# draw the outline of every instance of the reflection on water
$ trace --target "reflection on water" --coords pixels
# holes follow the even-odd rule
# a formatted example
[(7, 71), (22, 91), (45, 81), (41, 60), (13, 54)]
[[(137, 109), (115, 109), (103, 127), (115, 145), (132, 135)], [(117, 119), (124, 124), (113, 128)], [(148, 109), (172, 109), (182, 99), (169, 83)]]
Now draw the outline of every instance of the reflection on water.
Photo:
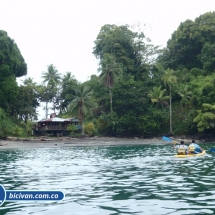
[[(48, 215), (69, 214), (80, 215), (84, 214), (89, 215), (144, 214), (148, 215), (185, 214), (215, 214), (215, 179), (214, 158), (215, 154), (207, 154), (203, 157), (198, 157), (186, 159), (177, 159), (173, 157), (174, 150), (170, 144), (167, 145), (158, 145), (95, 147), (52, 148), (9, 150), (4, 150), (0, 151), (0, 183), (4, 186), (6, 190), (54, 190), (52, 189), (61, 190), (65, 193), (65, 200), (58, 202), (6, 202), (0, 208), (0, 214), (11, 214), (24, 215), (22, 214)], [(209, 149), (213, 145), (205, 143), (204, 148)]]

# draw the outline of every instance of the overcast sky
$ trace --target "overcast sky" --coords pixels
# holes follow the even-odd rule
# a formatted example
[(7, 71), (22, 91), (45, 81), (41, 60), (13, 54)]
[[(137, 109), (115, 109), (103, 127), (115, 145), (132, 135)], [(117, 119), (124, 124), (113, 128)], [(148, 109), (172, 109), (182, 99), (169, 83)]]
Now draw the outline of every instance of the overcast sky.
[(215, 0), (116, 0), (0, 0), (1, 5), (0, 10), (0, 30), (5, 30), (11, 38), (15, 40), (28, 66), (28, 77), (32, 78), (39, 83), (41, 82), (41, 75), (43, 71), (47, 71), (47, 65), (54, 64), (60, 73), (65, 74), (68, 70), (75, 76), (78, 81), (83, 82), (89, 79), (92, 74), (97, 74), (97, 61), (92, 54), (95, 39), (99, 33), (101, 27), (106, 24), (111, 24), (122, 25), (127, 24), (132, 25), (138, 22), (149, 26), (145, 28), (148, 37), (150, 37), (154, 45), (161, 45), (165, 46), (172, 33), (176, 30), (180, 23), (188, 19), (194, 20), (198, 16), (207, 12), (215, 10)]

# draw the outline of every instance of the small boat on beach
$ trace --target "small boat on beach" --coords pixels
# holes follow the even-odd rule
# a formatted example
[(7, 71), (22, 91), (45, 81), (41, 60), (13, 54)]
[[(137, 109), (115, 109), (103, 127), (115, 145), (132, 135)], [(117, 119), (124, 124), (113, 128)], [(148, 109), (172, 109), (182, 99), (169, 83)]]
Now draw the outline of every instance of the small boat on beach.
[(201, 153), (195, 154), (179, 155), (178, 154), (174, 155), (174, 157), (179, 158), (185, 158), (192, 157), (203, 156), (206, 152), (204, 149)]

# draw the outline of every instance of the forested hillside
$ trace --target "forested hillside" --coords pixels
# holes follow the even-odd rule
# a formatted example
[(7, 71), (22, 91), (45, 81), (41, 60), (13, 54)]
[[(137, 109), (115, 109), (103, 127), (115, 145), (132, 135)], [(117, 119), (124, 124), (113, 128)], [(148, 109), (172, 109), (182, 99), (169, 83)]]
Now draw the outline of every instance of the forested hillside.
[[(30, 128), (37, 117), (37, 108), (44, 102), (46, 116), (51, 112), (55, 112), (62, 117), (78, 116), (81, 124), (89, 135), (128, 136), (147, 137), (166, 134), (182, 134), (213, 133), (215, 120), (215, 12), (209, 12), (198, 17), (194, 21), (188, 20), (180, 23), (177, 29), (173, 32), (164, 49), (154, 46), (141, 30), (137, 28), (132, 28), (128, 25), (117, 26), (108, 24), (101, 27), (100, 31), (95, 39), (92, 52), (99, 61), (98, 75), (92, 75), (90, 80), (81, 84), (70, 72), (63, 71), (59, 72), (54, 64), (48, 65), (46, 72), (41, 73), (43, 83), (36, 83), (30, 78), (26, 79), (19, 87), (15, 78), (27, 75), (27, 65), (16, 43), (9, 37), (5, 31), (0, 31), (0, 132), (0, 136), (21, 134), (26, 133), (30, 134)], [(48, 104), (52, 106), (50, 111)]]

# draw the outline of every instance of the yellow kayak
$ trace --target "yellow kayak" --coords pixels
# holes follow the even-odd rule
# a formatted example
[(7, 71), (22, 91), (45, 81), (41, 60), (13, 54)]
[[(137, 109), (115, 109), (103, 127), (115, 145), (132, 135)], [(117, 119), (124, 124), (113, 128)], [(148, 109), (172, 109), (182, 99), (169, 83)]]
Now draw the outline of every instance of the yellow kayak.
[(202, 156), (206, 153), (205, 150), (200, 153), (196, 154), (195, 154), (181, 155), (177, 155), (177, 154), (173, 157), (181, 158), (194, 157), (198, 156)]

